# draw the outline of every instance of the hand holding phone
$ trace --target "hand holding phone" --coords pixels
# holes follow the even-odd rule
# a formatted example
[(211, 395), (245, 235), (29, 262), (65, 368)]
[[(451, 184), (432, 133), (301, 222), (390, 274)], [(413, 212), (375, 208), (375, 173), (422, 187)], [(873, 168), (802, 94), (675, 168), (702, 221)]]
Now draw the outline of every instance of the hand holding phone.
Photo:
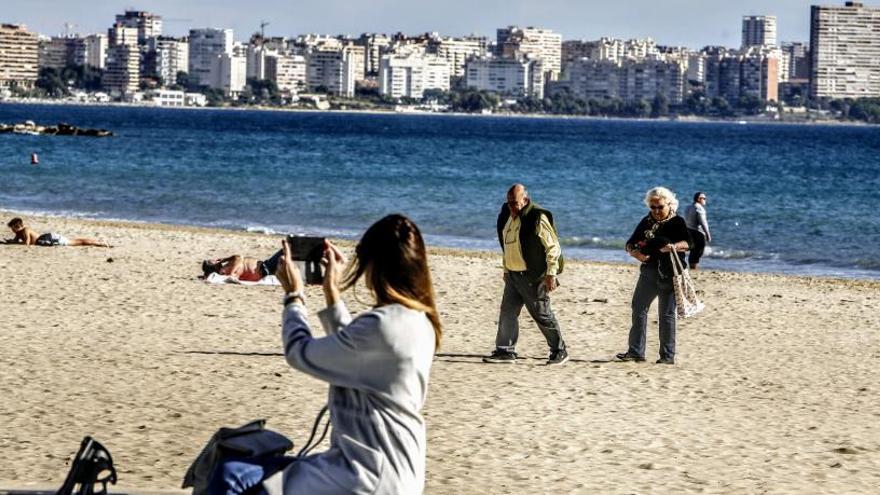
[(321, 263), (324, 253), (326, 240), (322, 237), (296, 236), (291, 235), (286, 239), (290, 250), (291, 259), (300, 263), (300, 267), (304, 275), (305, 283), (313, 285), (322, 283), (324, 279), (323, 269)]

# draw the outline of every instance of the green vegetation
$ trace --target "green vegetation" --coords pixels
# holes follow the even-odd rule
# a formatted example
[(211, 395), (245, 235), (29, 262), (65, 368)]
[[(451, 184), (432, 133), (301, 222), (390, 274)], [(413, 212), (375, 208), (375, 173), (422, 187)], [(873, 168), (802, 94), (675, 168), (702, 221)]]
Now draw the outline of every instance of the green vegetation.
[(101, 81), (104, 71), (88, 66), (70, 65), (60, 70), (52, 68), (44, 68), (40, 69), (36, 84), (36, 88), (44, 92), (45, 96), (58, 98), (70, 95), (70, 89), (76, 89), (90, 91), (97, 91), (101, 89)]

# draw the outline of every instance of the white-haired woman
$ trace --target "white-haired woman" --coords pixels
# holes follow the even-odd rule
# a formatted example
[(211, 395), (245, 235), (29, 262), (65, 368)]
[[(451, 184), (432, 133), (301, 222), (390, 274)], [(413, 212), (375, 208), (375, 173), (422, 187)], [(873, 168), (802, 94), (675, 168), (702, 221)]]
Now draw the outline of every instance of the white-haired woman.
[(654, 299), (659, 299), (659, 327), (660, 347), (658, 364), (674, 364), (676, 336), (676, 303), (672, 282), (673, 270), (672, 261), (668, 253), (675, 252), (686, 267), (684, 252), (691, 248), (692, 241), (684, 219), (677, 215), (678, 201), (674, 193), (665, 187), (656, 187), (648, 190), (643, 201), (650, 211), (639, 223), (625, 245), (627, 253), (641, 262), (639, 278), (632, 298), (632, 325), (630, 331), (627, 351), (616, 355), (620, 361), (645, 361), (646, 335), (648, 312)]

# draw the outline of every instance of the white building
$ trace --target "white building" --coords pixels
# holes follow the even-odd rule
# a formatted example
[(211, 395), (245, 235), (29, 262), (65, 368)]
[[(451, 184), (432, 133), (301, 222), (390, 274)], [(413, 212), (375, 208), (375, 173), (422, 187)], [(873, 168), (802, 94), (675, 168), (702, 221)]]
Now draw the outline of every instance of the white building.
[(563, 79), (559, 84), (575, 96), (587, 100), (599, 100), (617, 98), (625, 101), (652, 100), (658, 95), (665, 97), (670, 104), (678, 104), (682, 102), (685, 94), (687, 71), (685, 60), (662, 60), (655, 58), (646, 58), (640, 59), (628, 58), (621, 61), (583, 59), (567, 64)]
[(116, 16), (116, 24), (125, 27), (136, 29), (137, 45), (144, 46), (149, 38), (160, 36), (162, 33), (162, 20), (161, 16), (149, 12), (141, 11), (128, 10), (123, 14)]
[(296, 94), (303, 91), (307, 88), (307, 62), (304, 56), (298, 55), (278, 55), (265, 57), (265, 79), (273, 81), (281, 92), (289, 94)]
[(387, 55), (383, 56), (380, 63), (379, 82), (380, 94), (396, 98), (404, 97), (408, 98), (421, 99), (425, 90), (432, 89), (446, 91), (450, 90), (450, 65), (445, 58), (434, 55), (411, 54), (409, 55)]
[(309, 91), (315, 91), (323, 87), (328, 93), (349, 97), (354, 96), (356, 75), (356, 66), (352, 51), (346, 48), (339, 49), (316, 49), (309, 52), (307, 56), (307, 80)]
[(365, 49), (365, 72), (364, 76), (374, 76), (378, 75), (379, 67), (382, 55), (384, 55), (391, 42), (391, 38), (383, 34), (365, 33), (358, 38), (356, 42)]
[(223, 55), (233, 56), (233, 29), (220, 29), (206, 28), (190, 30), (189, 39), (189, 67), (188, 71), (192, 80), (197, 84), (214, 88), (222, 88), (220, 74), (221, 65), (220, 60)]
[(446, 60), (451, 70), (451, 75), (457, 77), (461, 77), (465, 75), (465, 65), (468, 59), (474, 57), (484, 57), (487, 53), (487, 47), (488, 43), (486, 38), (473, 36), (461, 38), (443, 38), (438, 36), (433, 38), (428, 42), (427, 51), (440, 57)]
[(562, 43), (562, 56), (563, 64), (576, 61), (585, 58), (592, 60), (603, 60), (619, 62), (627, 58), (634, 58), (639, 59), (659, 56), (660, 52), (654, 40), (650, 38), (625, 40), (616, 38), (603, 37), (597, 40), (568, 40)]
[(144, 97), (152, 101), (153, 101), (155, 105), (162, 107), (182, 107), (186, 106), (184, 91), (179, 90), (159, 89), (147, 91)]
[(178, 72), (185, 72), (189, 71), (189, 41), (185, 38), (177, 38), (160, 36), (148, 39), (147, 46), (149, 55), (147, 72), (159, 78), (160, 83), (164, 86), (168, 86), (176, 84)]
[(845, 98), (880, 97), (880, 8), (866, 7), (860, 2), (847, 1), (844, 6), (812, 6), (811, 15), (811, 39), (810, 43), (811, 59), (811, 97)]
[(496, 38), (498, 54), (501, 57), (511, 58), (526, 57), (541, 59), (549, 80), (555, 80), (561, 72), (562, 48), (562, 36), (547, 29), (531, 27), (521, 28), (514, 26), (497, 29)]
[(777, 43), (776, 16), (744, 16), (742, 22), (742, 49), (747, 49), (756, 46), (760, 47), (763, 46), (775, 47)]
[(467, 87), (475, 89), (495, 92), (502, 95), (517, 96), (531, 96), (539, 98), (544, 97), (545, 70), (542, 60), (523, 57), (517, 59), (511, 58), (498, 58), (488, 56), (469, 60), (466, 65), (465, 82)]
[(108, 45), (108, 40), (106, 35), (102, 34), (93, 34), (85, 37), (86, 64), (92, 67), (102, 69), (106, 68), (106, 61)]

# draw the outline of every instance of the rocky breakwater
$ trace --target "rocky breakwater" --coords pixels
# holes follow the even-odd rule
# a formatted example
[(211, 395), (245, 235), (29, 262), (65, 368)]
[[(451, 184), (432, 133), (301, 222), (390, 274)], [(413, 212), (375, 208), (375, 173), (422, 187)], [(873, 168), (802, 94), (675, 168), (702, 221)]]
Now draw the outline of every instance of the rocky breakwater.
[(103, 137), (112, 136), (114, 132), (104, 129), (100, 129), (80, 128), (76, 126), (65, 123), (59, 123), (53, 126), (44, 126), (35, 124), (33, 121), (26, 121), (21, 123), (11, 124), (0, 123), (0, 133), (8, 133), (32, 135), (52, 135), (75, 136), (82, 136)]

